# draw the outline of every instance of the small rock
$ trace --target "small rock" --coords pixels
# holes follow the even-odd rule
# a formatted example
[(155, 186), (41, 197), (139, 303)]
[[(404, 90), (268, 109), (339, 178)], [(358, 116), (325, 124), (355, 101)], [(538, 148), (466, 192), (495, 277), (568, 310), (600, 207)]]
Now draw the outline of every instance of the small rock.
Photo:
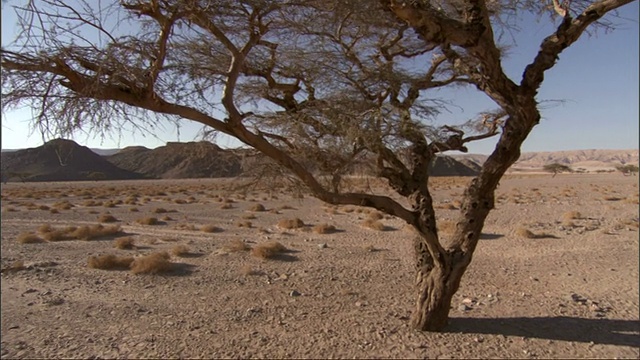
[(325, 243), (321, 243), (323, 244), (319, 244), (318, 246), (320, 249), (324, 249), (328, 247), (329, 246)]
[(474, 300), (473, 300), (469, 298), (466, 298), (462, 300), (462, 303), (466, 305), (470, 305), (474, 303)]
[(481, 337), (476, 337), (475, 336), (474, 341), (478, 343), (481, 343), (485, 340)]
[(295, 290), (292, 290), (289, 294), (289, 296), (294, 297), (300, 296), (301, 294), (301, 293)]
[(460, 311), (467, 311), (471, 309), (472, 308), (470, 308), (466, 305), (464, 304), (460, 304), (462, 305), (459, 305), (457, 309)]
[(286, 280), (290, 277), (289, 276), (285, 274), (281, 274), (278, 278), (278, 279), (282, 280)]

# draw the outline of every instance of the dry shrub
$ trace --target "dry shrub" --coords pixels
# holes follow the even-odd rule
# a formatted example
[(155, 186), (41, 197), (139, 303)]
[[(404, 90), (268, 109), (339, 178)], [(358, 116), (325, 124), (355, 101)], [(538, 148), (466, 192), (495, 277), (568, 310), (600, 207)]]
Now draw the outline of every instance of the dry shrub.
[(176, 199), (175, 198), (174, 203), (179, 204), (186, 204), (187, 202), (186, 200), (182, 199)]
[(96, 202), (95, 200), (91, 199), (89, 200), (87, 200), (82, 203), (83, 206), (88, 207), (98, 206), (102, 205), (102, 202)]
[(60, 202), (56, 202), (51, 206), (59, 210), (68, 210), (74, 207), (76, 207), (68, 201), (64, 201)]
[(239, 221), (236, 223), (237, 227), (246, 228), (252, 228), (253, 225), (251, 221)]
[(197, 229), (195, 225), (186, 223), (179, 223), (175, 225), (174, 224), (173, 229), (177, 230), (196, 231), (197, 231)]
[(158, 225), (159, 223), (158, 219), (154, 217), (144, 217), (146, 218), (141, 218), (136, 220), (136, 223), (143, 225)]
[(155, 209), (154, 208), (153, 213), (160, 214), (169, 212), (165, 209), (160, 207)]
[(258, 203), (259, 204), (254, 204), (250, 209), (250, 211), (259, 212), (267, 211), (266, 210), (266, 209), (262, 204)]
[(562, 218), (566, 221), (577, 219), (582, 219), (583, 217), (581, 213), (577, 211), (570, 211), (564, 213)]
[(134, 242), (134, 238), (129, 236), (128, 237), (124, 237), (116, 239), (114, 243), (114, 247), (118, 249), (128, 250), (136, 248), (135, 247)]
[(251, 250), (251, 254), (256, 257), (264, 259), (272, 259), (283, 253), (287, 251), (286, 247), (280, 243), (276, 241), (269, 241), (267, 242), (261, 243), (257, 245)]
[(112, 226), (104, 226), (100, 224), (87, 226), (87, 225), (80, 226), (71, 231), (67, 232), (68, 236), (74, 239), (88, 240), (112, 235), (116, 234), (121, 232), (121, 227), (116, 225)]
[(109, 214), (104, 214), (100, 216), (98, 220), (102, 223), (108, 223), (120, 221), (118, 219), (113, 216)]
[(139, 212), (139, 209), (136, 207), (132, 207), (128, 209), (130, 210), (128, 211), (133, 212)]
[(328, 224), (319, 224), (313, 227), (313, 231), (318, 234), (327, 234), (332, 233), (336, 231), (336, 227), (332, 225)]
[(41, 205), (37, 208), (40, 210), (47, 211), (45, 210), (50, 210), (50, 207), (46, 205)]
[(250, 264), (246, 264), (241, 267), (240, 271), (242, 275), (247, 276), (260, 275), (261, 273), (260, 271), (256, 270), (253, 269)]
[(294, 219), (284, 219), (280, 220), (277, 224), (278, 227), (285, 229), (294, 229), (304, 227), (305, 225), (301, 219), (297, 218), (292, 218)]
[(116, 234), (122, 231), (121, 230), (120, 226), (108, 226), (106, 227), (100, 224), (87, 226), (85, 225), (77, 227), (75, 226), (71, 226), (61, 229), (55, 228), (48, 224), (40, 226), (38, 230), (42, 238), (47, 241), (61, 241), (78, 239), (83, 240), (88, 240)]
[(190, 253), (189, 248), (185, 245), (181, 244), (173, 247), (171, 251), (172, 254), (179, 257), (183, 257), (189, 254)]
[(131, 269), (133, 274), (154, 274), (172, 271), (173, 265), (169, 260), (170, 256), (167, 252), (158, 252), (154, 253), (134, 259), (131, 265)]
[(52, 208), (48, 211), (52, 214), (58, 214), (59, 212), (60, 211), (54, 208)]
[(44, 240), (36, 234), (32, 232), (25, 232), (20, 234), (17, 238), (18, 243), (27, 244), (40, 243), (44, 242)]
[(207, 233), (213, 233), (222, 232), (223, 230), (223, 229), (214, 225), (210, 224), (206, 225), (205, 225), (200, 228), (200, 231)]
[(246, 251), (251, 250), (251, 247), (247, 245), (244, 241), (238, 239), (234, 239), (224, 246), (224, 250), (228, 252), (235, 252)]
[[(66, 231), (61, 229), (51, 229), (50, 231), (42, 232), (41, 231), (40, 236), (45, 240), (51, 242), (60, 241), (71, 240), (71, 238), (68, 234), (70, 231)], [(71, 231), (75, 230), (75, 228), (72, 230)]]
[(387, 228), (384, 224), (377, 220), (369, 219), (367, 219), (361, 224), (365, 227), (375, 230), (379, 231), (383, 231)]
[(9, 206), (3, 209), (3, 212), (18, 212), (19, 210), (13, 207)]
[(16, 261), (7, 267), (1, 270), (0, 272), (4, 273), (7, 272), (15, 272), (23, 270), (26, 270), (27, 268), (22, 260), (18, 260)]
[(378, 250), (372, 245), (368, 245), (364, 247), (364, 250), (368, 252), (375, 252)]
[(242, 216), (243, 219), (252, 220), (252, 219), (256, 219), (257, 217), (253, 214), (246, 214)]
[(98, 256), (90, 256), (88, 259), (88, 267), (91, 268), (106, 270), (119, 270), (128, 269), (134, 261), (134, 257), (121, 257), (111, 254), (106, 255)]
[(223, 203), (220, 207), (220, 209), (224, 210), (228, 209), (232, 209), (233, 207), (231, 203)]
[(516, 233), (518, 236), (530, 239), (554, 238), (555, 238), (555, 236), (550, 234), (544, 233), (535, 233), (528, 229), (523, 227), (521, 227), (517, 229)]

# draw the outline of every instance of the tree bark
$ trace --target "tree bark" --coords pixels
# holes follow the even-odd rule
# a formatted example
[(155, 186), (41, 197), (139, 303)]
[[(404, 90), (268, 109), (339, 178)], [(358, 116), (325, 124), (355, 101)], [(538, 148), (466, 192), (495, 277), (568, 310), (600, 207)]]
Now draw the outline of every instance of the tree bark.
[(411, 324), (415, 329), (423, 331), (441, 331), (447, 326), (453, 295), (457, 292), (462, 278), (470, 261), (462, 252), (449, 250), (446, 254), (442, 265), (433, 262), (431, 255), (427, 252), (420, 251), (420, 240), (416, 240), (416, 254), (417, 270), (416, 281), (417, 295), (416, 306), (412, 315)]

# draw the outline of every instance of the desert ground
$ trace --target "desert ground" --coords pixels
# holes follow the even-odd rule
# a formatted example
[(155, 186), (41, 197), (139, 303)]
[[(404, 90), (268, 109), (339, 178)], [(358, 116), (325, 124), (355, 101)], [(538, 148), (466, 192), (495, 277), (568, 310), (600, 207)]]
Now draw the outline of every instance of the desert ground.
[[(506, 176), (498, 188), (495, 210), (490, 214), (473, 260), (452, 303), (450, 326), (442, 333), (419, 333), (408, 326), (415, 299), (412, 232), (403, 222), (357, 206), (331, 206), (281, 185), (264, 188), (237, 188), (238, 180), (162, 180), (58, 183), (9, 183), (2, 186), (2, 280), (2, 358), (511, 358), (636, 358), (640, 357), (638, 209), (638, 177), (615, 174)], [(465, 183), (471, 178), (433, 178), (432, 182), (441, 235), (446, 243)], [(374, 179), (353, 179), (353, 187), (378, 186)]]

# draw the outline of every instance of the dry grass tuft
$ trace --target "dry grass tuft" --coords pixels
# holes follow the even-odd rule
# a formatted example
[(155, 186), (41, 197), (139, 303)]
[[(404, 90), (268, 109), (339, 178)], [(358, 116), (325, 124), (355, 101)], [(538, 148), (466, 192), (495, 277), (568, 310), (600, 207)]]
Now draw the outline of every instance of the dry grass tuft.
[(223, 203), (219, 208), (223, 210), (230, 209), (234, 208), (233, 207), (231, 203)]
[(241, 274), (245, 276), (250, 276), (259, 275), (263, 273), (261, 272), (253, 269), (250, 264), (246, 264), (242, 266), (240, 270)]
[(285, 252), (288, 250), (285, 246), (280, 243), (276, 241), (269, 241), (267, 242), (261, 243), (257, 245), (251, 250), (251, 254), (256, 257), (264, 259), (272, 259)]
[(254, 204), (250, 209), (250, 211), (258, 212), (262, 212), (266, 211), (266, 209), (262, 204), (258, 203), (259, 204)]
[(328, 234), (332, 233), (336, 231), (336, 227), (332, 225), (328, 224), (319, 224), (313, 227), (313, 232), (317, 233), (318, 234)]
[(102, 223), (108, 223), (120, 221), (118, 219), (113, 216), (109, 214), (104, 214), (100, 216), (98, 220)]
[(158, 252), (143, 256), (135, 259), (131, 264), (131, 269), (133, 274), (156, 274), (171, 271), (174, 265), (169, 261), (170, 255), (166, 252)]
[(173, 226), (173, 229), (177, 230), (196, 231), (198, 230), (196, 226), (192, 224), (186, 223), (178, 223)]
[(379, 231), (383, 231), (387, 229), (385, 225), (379, 221), (371, 219), (367, 219), (361, 224), (365, 227), (375, 230)]
[(544, 233), (535, 233), (528, 229), (524, 227), (521, 227), (516, 230), (516, 234), (521, 237), (531, 239), (555, 238), (557, 237), (555, 236), (550, 234)]
[(39, 227), (38, 231), (43, 239), (47, 241), (82, 240), (88, 240), (117, 234), (121, 232), (121, 227), (116, 225), (112, 226), (106, 226), (99, 224), (89, 226), (85, 225), (77, 227), (75, 226), (71, 226), (61, 229), (55, 228), (48, 224), (45, 224)]
[(169, 212), (165, 209), (160, 207), (158, 208), (157, 208), (152, 211), (153, 213), (158, 214), (166, 213)]
[(581, 213), (577, 211), (570, 211), (565, 213), (564, 213), (562, 218), (566, 221), (577, 219), (582, 219), (583, 217)]
[(537, 235), (528, 229), (523, 227), (521, 227), (517, 229), (516, 234), (521, 237), (532, 239), (537, 237)]
[(134, 261), (134, 257), (119, 257), (112, 254), (97, 256), (90, 256), (88, 259), (88, 267), (91, 268), (106, 270), (121, 270), (128, 269)]
[(84, 225), (76, 228), (72, 231), (67, 232), (68, 236), (73, 239), (88, 240), (114, 235), (121, 232), (121, 227), (116, 225), (110, 226), (104, 226), (100, 224), (95, 225), (89, 225), (91, 226)]
[(19, 261), (16, 261), (10, 265), (2, 269), (0, 272), (4, 273), (7, 272), (15, 272), (23, 270), (26, 270), (27, 268), (22, 260), (17, 260)]
[(43, 243), (45, 239), (43, 239), (36, 234), (32, 232), (25, 232), (20, 234), (17, 238), (18, 243), (26, 244)]
[(116, 239), (114, 243), (114, 247), (118, 249), (129, 250), (133, 249), (136, 247), (134, 243), (134, 238), (129, 236), (128, 237), (124, 237)]
[(293, 229), (300, 228), (305, 226), (304, 222), (300, 219), (299, 218), (295, 218), (293, 219), (283, 219), (278, 222), (277, 226), (284, 229)]
[(252, 248), (243, 241), (238, 239), (234, 239), (224, 246), (224, 250), (228, 252), (233, 252), (248, 251)]
[(136, 223), (143, 225), (158, 225), (159, 223), (158, 219), (154, 217), (146, 217), (144, 218), (140, 218), (136, 220)]
[(179, 257), (183, 257), (189, 255), (190, 251), (188, 247), (185, 245), (181, 244), (173, 247), (171, 251), (172, 254)]
[(207, 233), (213, 233), (222, 232), (223, 230), (223, 229), (214, 225), (208, 224), (210, 225), (205, 225), (200, 228), (201, 231)]
[(251, 221), (239, 221), (237, 222), (236, 223), (237, 227), (246, 228), (252, 228), (253, 225)]

